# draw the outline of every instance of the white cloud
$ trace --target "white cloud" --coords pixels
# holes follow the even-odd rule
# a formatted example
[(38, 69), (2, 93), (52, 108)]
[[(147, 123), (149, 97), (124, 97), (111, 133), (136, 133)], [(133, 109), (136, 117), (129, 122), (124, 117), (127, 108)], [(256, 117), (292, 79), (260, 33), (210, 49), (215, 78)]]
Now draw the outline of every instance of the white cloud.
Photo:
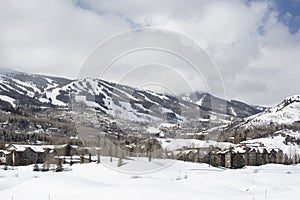
[(75, 77), (80, 69), (80, 65), (91, 50), (100, 42), (111, 35), (130, 28), (129, 24), (124, 19), (114, 15), (100, 15), (77, 7), (70, 1), (43, 1), (34, 0), (28, 1), (1, 1), (0, 6), (0, 11), (1, 15), (0, 22), (1, 30), (0, 45), (1, 47), (0, 51), (1, 65), (7, 67), (15, 67), (22, 70), (33, 72), (49, 73)]
[[(24, 71), (46, 73), (76, 77), (82, 63), (92, 49), (99, 43), (114, 34), (134, 27), (153, 26), (171, 29), (187, 35), (203, 46), (208, 53), (218, 66), (223, 77), (228, 98), (236, 98), (254, 104), (272, 104), (277, 103), (286, 96), (292, 95), (300, 92), (300, 80), (297, 76), (300, 71), (300, 33), (291, 34), (288, 28), (278, 21), (276, 8), (271, 1), (251, 1), (246, 3), (242, 0), (229, 1), (225, 0), (190, 0), (186, 1), (176, 0), (155, 1), (151, 0), (140, 1), (136, 0), (120, 1), (113, 0), (107, 1), (90, 0), (78, 2), (53, 0), (53, 1), (7, 1), (0, 1), (0, 24), (1, 28), (0, 45), (0, 65), (4, 67), (15, 67)], [(292, 16), (285, 15), (287, 19)]]

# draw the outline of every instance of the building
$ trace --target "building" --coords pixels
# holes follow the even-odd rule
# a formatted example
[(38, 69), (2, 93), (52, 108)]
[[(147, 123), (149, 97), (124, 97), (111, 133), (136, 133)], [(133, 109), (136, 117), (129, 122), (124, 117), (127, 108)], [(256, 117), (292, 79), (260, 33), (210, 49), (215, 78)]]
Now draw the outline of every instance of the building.
[(29, 145), (13, 144), (9, 144), (11, 145), (6, 145), (5, 150), (0, 150), (0, 164), (12, 165), (14, 166), (27, 165), (39, 163), (44, 163), (45, 161), (51, 157), (60, 156), (70, 156), (74, 155), (78, 153), (78, 147), (76, 146), (72, 146), (67, 144), (63, 145)]
[(0, 150), (0, 164), (3, 164), (1, 165), (8, 163), (6, 162), (11, 162), (12, 158), (12, 155), (10, 151), (2, 150)]

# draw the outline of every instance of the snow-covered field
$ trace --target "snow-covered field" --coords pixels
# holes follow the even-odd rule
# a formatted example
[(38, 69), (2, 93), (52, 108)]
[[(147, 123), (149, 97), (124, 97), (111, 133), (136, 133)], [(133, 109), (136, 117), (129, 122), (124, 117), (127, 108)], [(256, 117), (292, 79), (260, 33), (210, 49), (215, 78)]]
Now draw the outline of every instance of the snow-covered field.
[[(300, 165), (289, 166), (270, 164), (257, 167), (247, 167), (238, 170), (224, 169), (211, 167), (205, 164), (195, 163), (190, 163), (179, 161), (172, 162), (173, 164), (158, 171), (150, 173), (123, 173), (115, 169), (110, 168), (101, 164), (92, 163), (88, 164), (76, 164), (72, 166), (64, 165), (65, 172), (33, 172), (33, 166), (25, 166), (7, 170), (0, 169), (0, 199), (3, 200), (65, 200), (70, 199), (74, 200), (111, 199), (130, 199), (157, 200), (162, 199), (166, 200), (170, 199), (174, 200), (179, 199), (236, 199), (241, 200), (247, 199), (251, 200), (266, 199), (299, 199), (300, 191)], [(123, 160), (126, 164), (118, 168), (120, 170), (129, 170), (133, 171), (135, 167), (147, 165), (141, 157), (138, 161)], [(171, 162), (167, 160), (153, 160), (150, 165), (164, 165)], [(112, 167), (117, 165), (117, 158), (111, 163)]]

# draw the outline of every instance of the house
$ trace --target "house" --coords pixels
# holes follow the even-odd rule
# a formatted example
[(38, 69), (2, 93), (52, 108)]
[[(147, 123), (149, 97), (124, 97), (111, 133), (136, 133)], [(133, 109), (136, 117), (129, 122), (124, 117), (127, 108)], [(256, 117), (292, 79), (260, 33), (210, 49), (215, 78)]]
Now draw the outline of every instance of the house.
[(224, 163), (224, 167), (229, 168), (240, 168), (244, 167), (246, 162), (245, 160), (246, 156), (245, 157), (246, 150), (242, 146), (238, 146), (234, 147), (231, 147), (227, 150), (218, 153), (222, 155), (223, 154), (224, 161), (220, 162), (223, 163)]
[(199, 153), (197, 149), (189, 149), (183, 148), (185, 149), (177, 150), (180, 152), (177, 155), (177, 159), (179, 160), (191, 162), (198, 162)]
[(225, 164), (224, 167), (228, 168), (232, 168), (232, 149), (228, 149), (230, 150), (225, 151), (224, 156), (224, 160), (225, 158), (224, 163)]
[(244, 145), (240, 145), (233, 147), (232, 147), (226, 150), (218, 152), (219, 155), (224, 157), (224, 166), (228, 168), (240, 168), (246, 165), (254, 166), (263, 165), (269, 163), (282, 163), (283, 157), (283, 151), (277, 148), (270, 148), (266, 147), (261, 144), (246, 144), (248, 145), (242, 144)]
[(247, 165), (254, 166), (258, 165), (258, 152), (256, 148), (250, 148), (248, 146), (246, 151), (245, 158), (246, 156), (245, 163)]
[(10, 147), (6, 149), (11, 152), (12, 156), (11, 162), (6, 164), (17, 166), (22, 165), (26, 165), (33, 164), (37, 162), (37, 154), (29, 147), (17, 146), (10, 146)]
[(186, 150), (186, 160), (192, 162), (197, 162), (197, 160), (198, 154), (197, 156), (198, 153), (196, 149), (192, 149), (190, 150)]
[(17, 166), (23, 165), (27, 165), (39, 163), (43, 163), (46, 161), (51, 162), (56, 159), (60, 156), (67, 156), (80, 155), (79, 152), (83, 155), (89, 154), (91, 150), (86, 148), (79, 148), (78, 146), (74, 146), (69, 144), (59, 145), (40, 145), (18, 144), (6, 144), (4, 150), (0, 150), (0, 164), (12, 165)]
[(208, 149), (208, 151), (204, 159), (204, 162), (211, 165), (216, 166), (222, 166), (225, 164), (223, 164), (225, 159), (224, 158), (225, 155), (220, 154), (221, 150), (220, 148), (211, 146)]
[(5, 164), (11, 162), (12, 156), (11, 152), (9, 151), (4, 150), (0, 150), (0, 164)]
[[(270, 155), (272, 151), (272, 149), (270, 149), (261, 145), (248, 145), (246, 146), (245, 161), (245, 165), (256, 166), (265, 164), (270, 163)], [(274, 154), (273, 156), (275, 156)]]
[(69, 144), (66, 144), (62, 145), (56, 145), (52, 147), (53, 151), (54, 156), (55, 155), (64, 156), (72, 156), (78, 154), (78, 146), (74, 146)]
[[(215, 156), (216, 156), (218, 161), (217, 162), (217, 166), (220, 166), (225, 167), (226, 163), (225, 162), (226, 159), (225, 158), (226, 153), (230, 150), (225, 150), (223, 151), (218, 151)], [(231, 161), (228, 162), (231, 163)], [(228, 158), (227, 159), (228, 161)]]
[(7, 164), (12, 165), (26, 165), (38, 163), (43, 163), (45, 160), (47, 156), (51, 151), (52, 146), (34, 145), (25, 145), (15, 144), (11, 144), (6, 147), (6, 151), (10, 152), (11, 154), (11, 159), (7, 159)]

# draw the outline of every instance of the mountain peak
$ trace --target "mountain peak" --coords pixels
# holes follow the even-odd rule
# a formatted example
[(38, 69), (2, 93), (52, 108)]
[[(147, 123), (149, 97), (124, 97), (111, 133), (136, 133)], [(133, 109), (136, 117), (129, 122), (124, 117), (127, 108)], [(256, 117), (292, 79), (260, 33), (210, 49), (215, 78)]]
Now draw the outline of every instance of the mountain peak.
[(281, 103), (274, 107), (269, 109), (269, 112), (277, 112), (296, 102), (300, 102), (300, 95), (292, 95), (294, 96), (290, 96), (284, 99)]
[(283, 101), (292, 103), (295, 102), (299, 102), (300, 100), (300, 95), (295, 95), (288, 97)]

